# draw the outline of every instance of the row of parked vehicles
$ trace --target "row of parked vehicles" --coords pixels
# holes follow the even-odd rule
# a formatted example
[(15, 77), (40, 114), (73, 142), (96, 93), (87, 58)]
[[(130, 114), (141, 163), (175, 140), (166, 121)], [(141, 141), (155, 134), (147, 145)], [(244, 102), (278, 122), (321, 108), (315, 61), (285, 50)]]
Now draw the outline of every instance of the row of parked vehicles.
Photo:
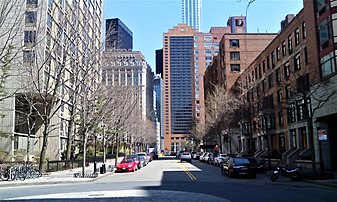
[(259, 162), (252, 156), (243, 156), (227, 154), (219, 154), (215, 155), (211, 152), (206, 152), (198, 155), (197, 153), (193, 156), (197, 159), (199, 159), (199, 161), (207, 163), (212, 165), (219, 166), (222, 174), (227, 175), (230, 177), (239, 176), (245, 176), (253, 178), (256, 178), (256, 173), (259, 172), (263, 172), (265, 167), (265, 162), (263, 161)]
[(145, 166), (150, 162), (153, 160), (158, 158), (157, 154), (153, 153), (150, 153), (148, 154), (144, 152), (139, 152), (139, 153), (128, 155), (126, 155), (122, 161), (116, 166), (116, 168), (115, 172), (134, 172), (140, 169)]

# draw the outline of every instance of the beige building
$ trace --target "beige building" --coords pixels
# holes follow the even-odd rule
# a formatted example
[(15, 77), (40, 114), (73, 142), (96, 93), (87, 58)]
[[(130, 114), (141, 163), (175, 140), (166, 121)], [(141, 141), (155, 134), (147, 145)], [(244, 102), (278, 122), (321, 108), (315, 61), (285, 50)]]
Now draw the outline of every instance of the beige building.
[[(99, 72), (101, 44), (102, 0), (94, 1), (73, 1), (69, 0), (59, 1), (33, 1), (19, 0), (17, 1), (8, 1), (8, 3), (14, 4), (6, 19), (4, 25), (0, 27), (1, 34), (10, 29), (8, 28), (18, 25), (14, 32), (7, 32), (13, 40), (15, 57), (10, 63), (10, 74), (5, 85), (9, 98), (1, 99), (0, 106), (4, 118), (0, 119), (0, 130), (5, 134), (0, 141), (0, 150), (6, 153), (6, 157), (14, 157), (22, 153), (27, 157), (27, 148), (29, 151), (28, 155), (31, 159), (38, 156), (42, 146), (42, 134), (44, 127), (41, 117), (48, 115), (51, 121), (47, 130), (48, 134), (48, 140), (46, 158), (52, 160), (58, 159), (65, 150), (68, 137), (68, 121), (74, 108), (78, 108), (82, 106), (72, 103), (70, 95), (75, 92), (89, 94), (96, 88), (99, 82)], [(1, 35), (0, 39), (1, 45), (6, 44), (5, 38)], [(82, 81), (81, 87), (75, 84)], [(22, 18), (12, 16), (23, 16)]]

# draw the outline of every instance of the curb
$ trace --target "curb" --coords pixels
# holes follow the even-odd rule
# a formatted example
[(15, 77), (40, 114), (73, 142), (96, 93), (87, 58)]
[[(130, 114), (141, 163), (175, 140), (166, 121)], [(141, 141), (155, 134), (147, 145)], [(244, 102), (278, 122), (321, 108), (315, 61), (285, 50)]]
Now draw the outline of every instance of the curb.
[[(0, 183), (0, 188), (9, 187), (25, 186), (36, 185), (40, 185), (57, 184), (69, 184), (82, 183), (93, 182), (106, 176), (109, 176), (115, 173), (113, 172), (108, 172), (110, 173), (102, 174), (95, 178), (85, 178), (86, 179), (84, 180), (77, 180), (79, 181), (73, 180), (75, 181), (67, 180), (63, 179), (58, 181), (33, 181), (30, 183), (20, 183), (16, 182), (10, 183), (12, 182), (6, 183)], [(68, 178), (70, 179), (74, 179), (73, 176), (72, 178)], [(84, 178), (77, 178), (80, 179), (84, 179)]]
[(333, 183), (319, 181), (304, 179), (302, 179), (303, 181), (313, 184), (324, 186), (337, 189), (337, 182)]

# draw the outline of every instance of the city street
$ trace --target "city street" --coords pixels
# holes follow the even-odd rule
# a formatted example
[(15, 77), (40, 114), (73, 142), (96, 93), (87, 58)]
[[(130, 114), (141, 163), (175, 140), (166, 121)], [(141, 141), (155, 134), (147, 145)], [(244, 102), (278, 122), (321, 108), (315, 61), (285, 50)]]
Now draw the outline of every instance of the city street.
[(40, 200), (66, 201), (97, 200), (104, 201), (113, 199), (117, 201), (201, 201), (275, 201), (337, 201), (337, 189), (323, 186), (310, 182), (304, 181), (293, 182), (288, 178), (281, 178), (277, 181), (272, 183), (268, 174), (258, 174), (256, 179), (234, 178), (230, 178), (221, 174), (219, 168), (212, 165), (205, 164), (195, 160), (191, 163), (180, 163), (178, 160), (166, 157), (152, 162), (145, 167), (133, 173), (115, 173), (91, 182), (81, 183), (25, 186), (1, 188), (0, 195), (0, 200), (22, 200), (29, 201)]

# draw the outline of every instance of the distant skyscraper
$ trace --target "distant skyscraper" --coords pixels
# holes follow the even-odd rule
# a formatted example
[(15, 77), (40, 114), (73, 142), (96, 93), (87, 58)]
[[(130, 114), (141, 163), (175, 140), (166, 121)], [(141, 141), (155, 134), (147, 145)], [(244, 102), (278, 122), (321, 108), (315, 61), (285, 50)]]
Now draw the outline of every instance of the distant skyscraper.
[(106, 49), (110, 49), (119, 50), (123, 49), (128, 50), (132, 50), (133, 48), (133, 34), (129, 28), (119, 19), (117, 18), (113, 18), (115, 19), (107, 19), (106, 22), (106, 41), (105, 39), (106, 45)]
[(202, 0), (182, 0), (182, 23), (188, 24), (190, 26), (200, 31), (201, 27), (200, 28), (201, 20), (201, 4)]
[(161, 78), (163, 78), (163, 49), (159, 49), (155, 51), (156, 59), (156, 74), (161, 74)]

